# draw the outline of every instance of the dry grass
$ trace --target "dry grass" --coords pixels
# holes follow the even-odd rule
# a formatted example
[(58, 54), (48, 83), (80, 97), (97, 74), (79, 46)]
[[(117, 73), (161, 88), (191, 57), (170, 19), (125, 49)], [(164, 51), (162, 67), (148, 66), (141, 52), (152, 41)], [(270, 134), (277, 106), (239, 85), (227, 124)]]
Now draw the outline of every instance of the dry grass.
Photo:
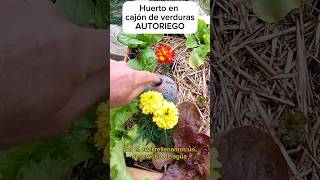
[[(214, 40), (212, 52), (212, 60), (210, 64), (212, 69), (211, 80), (213, 84), (212, 93), (212, 124), (214, 133), (222, 133), (235, 127), (250, 125), (261, 128), (270, 133), (280, 148), (288, 164), (292, 179), (320, 179), (320, 75), (320, 61), (319, 57), (320, 39), (320, 13), (318, 0), (309, 0), (304, 2), (304, 7), (291, 13), (285, 20), (272, 24), (266, 23), (257, 18), (250, 9), (250, 5), (244, 0), (217, 0), (215, 3), (214, 14), (212, 18), (213, 32), (212, 36)], [(288, 111), (303, 114), (312, 121), (299, 130), (302, 141), (290, 146), (283, 141), (282, 135), (279, 131), (283, 112)]]
[(209, 57), (205, 60), (206, 63), (196, 70), (192, 69), (187, 62), (189, 57), (192, 50), (185, 47), (185, 38), (177, 36), (169, 36), (164, 38), (158, 45), (167, 44), (171, 46), (176, 53), (175, 60), (171, 70), (165, 70), (165, 68), (159, 68), (157, 72), (161, 74), (164, 74), (172, 78), (175, 82), (177, 86), (178, 91), (177, 98), (177, 104), (186, 101), (192, 102), (197, 104), (201, 114), (203, 125), (200, 131), (204, 132), (210, 128), (210, 100), (208, 84), (210, 76)]

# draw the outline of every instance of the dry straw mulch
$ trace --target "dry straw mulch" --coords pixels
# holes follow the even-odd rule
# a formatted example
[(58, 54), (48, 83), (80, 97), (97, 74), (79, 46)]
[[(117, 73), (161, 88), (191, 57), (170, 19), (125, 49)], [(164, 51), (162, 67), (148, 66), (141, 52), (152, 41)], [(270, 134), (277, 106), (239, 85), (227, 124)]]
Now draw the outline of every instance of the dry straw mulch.
[(165, 44), (170, 45), (176, 53), (174, 63), (170, 70), (163, 67), (158, 69), (158, 73), (166, 75), (172, 78), (176, 82), (178, 92), (177, 97), (177, 104), (186, 101), (192, 102), (197, 104), (201, 114), (203, 124), (201, 130), (202, 132), (206, 132), (210, 127), (210, 104), (209, 87), (210, 75), (209, 56), (207, 56), (205, 60), (205, 64), (201, 66), (196, 70), (191, 68), (188, 63), (191, 50), (185, 47), (185, 42), (186, 40), (184, 36), (167, 36), (157, 45)]
[[(270, 133), (273, 138), (280, 148), (287, 162), (292, 178), (301, 179), (319, 179), (320, 175), (320, 61), (319, 57), (320, 41), (320, 2), (316, 0), (306, 0), (302, 8), (293, 12), (284, 20), (272, 24), (264, 22), (256, 17), (250, 8), (249, 2), (245, 0), (216, 0), (212, 19), (213, 35), (213, 44), (211, 64), (212, 71), (211, 76), (213, 87), (211, 91), (214, 98), (212, 102), (212, 120), (214, 133), (222, 133), (235, 127), (250, 125), (261, 128)], [(299, 130), (300, 141), (293, 145), (283, 141), (280, 131), (282, 114), (286, 111), (293, 113), (302, 114), (311, 121)]]

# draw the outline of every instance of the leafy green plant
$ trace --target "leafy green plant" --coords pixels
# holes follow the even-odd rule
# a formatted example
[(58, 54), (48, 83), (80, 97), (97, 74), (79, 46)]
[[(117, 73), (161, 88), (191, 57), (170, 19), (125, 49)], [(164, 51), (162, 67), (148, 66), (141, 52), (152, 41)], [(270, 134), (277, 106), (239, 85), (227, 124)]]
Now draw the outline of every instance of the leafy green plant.
[(122, 139), (120, 140), (119, 140), (111, 147), (110, 152), (111, 156), (110, 157), (110, 175), (112, 179), (119, 180), (125, 179), (129, 180), (133, 180), (133, 178), (128, 172), (125, 161), (123, 147), (124, 149), (124, 140)]
[(205, 11), (205, 13), (209, 15), (210, 13), (210, 8), (211, 10), (210, 5), (210, 0), (199, 0), (199, 2), (201, 9)]
[(303, 137), (302, 133), (305, 126), (311, 122), (311, 120), (302, 113), (298, 112), (291, 112), (286, 109), (281, 115), (280, 120), (280, 127), (279, 129), (280, 133), (283, 137), (281, 138), (284, 143), (289, 146), (298, 144), (299, 143), (303, 141)]
[(153, 72), (156, 70), (157, 66), (157, 58), (153, 50), (152, 50), (150, 46), (149, 46), (142, 50), (141, 50), (139, 54), (140, 56), (139, 60), (135, 59), (131, 59), (128, 61), (128, 65), (132, 68), (136, 70)]
[(136, 59), (131, 59), (128, 61), (128, 65), (132, 68), (136, 70), (153, 72), (156, 70), (157, 66), (157, 57), (151, 47), (153, 45), (160, 41), (163, 37), (163, 35), (159, 34), (129, 34), (122, 32), (117, 35), (117, 40), (121, 43), (125, 45), (129, 48), (134, 48), (138, 49), (138, 53), (139, 57)]
[(300, 7), (304, 1), (300, 0), (252, 0), (252, 7), (254, 12), (258, 17), (267, 22), (275, 22), (285, 18), (289, 12)]
[[(102, 158), (98, 156), (99, 152), (95, 148), (92, 141), (92, 131), (95, 127), (94, 121), (96, 120), (95, 111), (96, 106), (91, 109), (70, 129), (65, 134), (55, 137), (42, 140), (37, 140), (27, 144), (18, 146), (4, 151), (0, 151), (0, 180), (22, 179), (27, 180), (43, 180), (47, 179), (54, 180), (59, 180), (66, 176), (70, 175), (73, 168), (78, 165), (90, 159), (94, 160), (102, 164)], [(98, 29), (106, 29), (109, 22), (108, 3), (110, 2), (106, 0), (57, 0), (55, 4), (63, 15), (71, 22), (84, 27), (90, 27)], [(102, 165), (103, 172), (107, 172), (107, 165)], [(96, 176), (99, 172), (95, 172)]]
[(105, 0), (95, 0), (97, 1), (89, 0), (56, 0), (56, 4), (58, 8), (68, 20), (80, 26), (87, 27), (91, 27), (99, 29), (106, 29), (109, 21), (109, 10), (108, 5), (109, 1)]
[(120, 32), (117, 36), (117, 40), (121, 43), (129, 47), (130, 48), (145, 48), (153, 45), (160, 41), (163, 37), (163, 35), (159, 34), (129, 34), (122, 32)]
[(198, 25), (196, 33), (192, 34), (188, 34), (184, 36), (186, 36), (186, 40), (185, 44), (187, 48), (192, 48), (192, 51), (189, 58), (189, 65), (194, 69), (198, 69), (202, 64), (203, 66), (205, 58), (210, 51), (210, 29), (209, 27), (204, 20), (199, 19), (198, 21)]
[(96, 3), (94, 11), (94, 16), (90, 18), (89, 23), (91, 24), (88, 26), (98, 29), (105, 29), (108, 27), (109, 23), (109, 14), (108, 1), (106, 0), (96, 0)]
[(145, 115), (141, 113), (138, 118), (139, 119), (138, 126), (139, 133), (143, 139), (147, 140), (147, 142), (153, 142), (159, 145), (160, 146), (168, 147), (172, 147), (174, 146), (173, 141), (173, 136), (172, 138), (173, 132), (172, 130), (165, 130), (160, 128), (153, 122), (152, 121), (152, 116), (148, 115)]
[(139, 132), (139, 128), (138, 125), (133, 125), (135, 126), (129, 129), (126, 138), (126, 142), (125, 144), (126, 148), (135, 148), (140, 150), (134, 151), (129, 151), (125, 152), (126, 156), (127, 157), (131, 157), (136, 160), (140, 160), (139, 159), (134, 156), (149, 155), (153, 154), (153, 152), (145, 152), (140, 148), (149, 148), (156, 147), (154, 143), (152, 141), (148, 141), (147, 139), (142, 138)]
[(207, 97), (203, 96), (198, 96), (196, 99), (196, 103), (199, 108), (201, 109), (205, 107), (207, 101)]
[(121, 25), (122, 23), (121, 9), (125, 0), (112, 0), (114, 1), (110, 1), (110, 24), (112, 24)]
[(223, 165), (219, 162), (218, 157), (219, 159), (219, 154), (216, 148), (212, 146), (211, 145), (210, 158), (210, 163), (211, 161), (210, 167), (210, 171), (212, 180), (217, 180), (221, 178), (221, 173), (220, 175), (218, 168), (219, 170), (222, 166)]
[(154, 142), (149, 142), (142, 138), (138, 130), (137, 124), (130, 128), (126, 129), (126, 122), (134, 116), (139, 110), (138, 106), (138, 102), (136, 99), (134, 102), (128, 105), (117, 108), (111, 110), (110, 119), (110, 123), (111, 127), (110, 132), (110, 139), (111, 143), (110, 152), (110, 168), (111, 178), (115, 180), (124, 180), (122, 179), (130, 180), (134, 180), (128, 172), (125, 160), (125, 153), (127, 157), (131, 157), (135, 155), (141, 155), (141, 153), (145, 154), (145, 152), (124, 152), (125, 147), (155, 147)]
[(93, 153), (89, 149), (94, 149), (93, 146), (90, 135), (90, 129), (88, 128), (94, 126), (93, 118), (89, 118), (89, 114), (87, 117), (81, 119), (67, 134), (57, 137), (44, 140), (38, 140), (28, 144), (18, 146), (8, 150), (0, 152), (0, 180), (14, 179), (35, 180), (49, 179), (54, 180), (59, 180), (64, 176), (70, 173), (73, 167), (83, 161), (85, 161), (90, 158), (94, 158)]
[(111, 110), (110, 115), (110, 170), (111, 178), (115, 180), (120, 180), (124, 179), (133, 180), (133, 179), (129, 173), (128, 173), (125, 161), (124, 152), (124, 146), (129, 143), (129, 139), (124, 137), (126, 137), (128, 132), (125, 127), (126, 122), (131, 118), (132, 118), (134, 114), (138, 112), (138, 101), (135, 101), (129, 105), (114, 109)]

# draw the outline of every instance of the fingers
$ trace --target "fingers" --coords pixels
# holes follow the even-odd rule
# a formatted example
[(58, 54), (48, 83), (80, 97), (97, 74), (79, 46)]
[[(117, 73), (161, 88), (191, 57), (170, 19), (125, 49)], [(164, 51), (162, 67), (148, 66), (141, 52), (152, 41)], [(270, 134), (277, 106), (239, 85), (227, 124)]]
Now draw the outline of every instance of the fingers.
[(129, 97), (129, 100), (132, 101), (134, 99), (144, 91), (145, 86), (143, 85), (138, 86), (136, 89), (135, 88)]
[(138, 86), (142, 85), (144, 86), (151, 83), (158, 83), (160, 80), (159, 76), (156, 74), (144, 71), (136, 71), (137, 85)]
[(133, 90), (129, 97), (129, 99), (130, 101), (137, 97), (139, 95), (143, 92), (147, 84), (154, 83), (156, 83), (160, 81), (159, 77), (156, 74), (148, 72), (142, 71), (135, 71), (136, 75), (136, 88), (134, 89)]
[(63, 124), (64, 124), (65, 128), (66, 128), (71, 125), (70, 124), (84, 113), (93, 105), (98, 101), (105, 97), (107, 92), (107, 70), (103, 70), (94, 74), (93, 74), (88, 78), (76, 89), (73, 95), (67, 104), (66, 104), (62, 110), (58, 112), (55, 118)]
[(86, 70), (86, 74), (89, 75), (93, 74), (100, 71), (104, 69), (108, 69), (109, 67), (109, 60), (107, 60), (107, 56), (108, 58), (110, 53), (109, 50), (109, 45), (107, 39), (109, 34), (109, 30), (96, 30), (85, 28), (75, 27), (75, 33), (76, 33), (74, 41), (75, 45), (76, 48), (77, 46), (77, 51), (79, 59), (74, 60), (82, 62)]

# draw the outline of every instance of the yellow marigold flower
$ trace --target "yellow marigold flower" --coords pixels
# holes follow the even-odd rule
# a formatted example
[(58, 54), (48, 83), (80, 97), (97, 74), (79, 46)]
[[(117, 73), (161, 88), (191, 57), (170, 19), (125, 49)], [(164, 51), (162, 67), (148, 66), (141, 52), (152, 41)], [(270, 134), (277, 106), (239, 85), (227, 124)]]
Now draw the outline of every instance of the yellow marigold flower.
[(152, 114), (156, 111), (162, 106), (162, 101), (163, 103), (164, 99), (161, 93), (153, 91), (149, 91), (144, 93), (140, 96), (140, 108), (141, 108), (143, 113), (146, 114)]
[(159, 127), (165, 129), (171, 129), (178, 123), (179, 113), (177, 108), (174, 103), (166, 101), (163, 97), (161, 93), (153, 91), (149, 91), (144, 93), (140, 96), (140, 109), (141, 107), (143, 113), (146, 114), (152, 114), (153, 116), (153, 120), (157, 125)]
[(154, 115), (153, 120), (157, 125), (159, 127), (165, 129), (172, 129), (178, 122), (179, 114), (178, 110), (175, 105), (171, 102), (164, 101), (159, 112), (158, 110)]

